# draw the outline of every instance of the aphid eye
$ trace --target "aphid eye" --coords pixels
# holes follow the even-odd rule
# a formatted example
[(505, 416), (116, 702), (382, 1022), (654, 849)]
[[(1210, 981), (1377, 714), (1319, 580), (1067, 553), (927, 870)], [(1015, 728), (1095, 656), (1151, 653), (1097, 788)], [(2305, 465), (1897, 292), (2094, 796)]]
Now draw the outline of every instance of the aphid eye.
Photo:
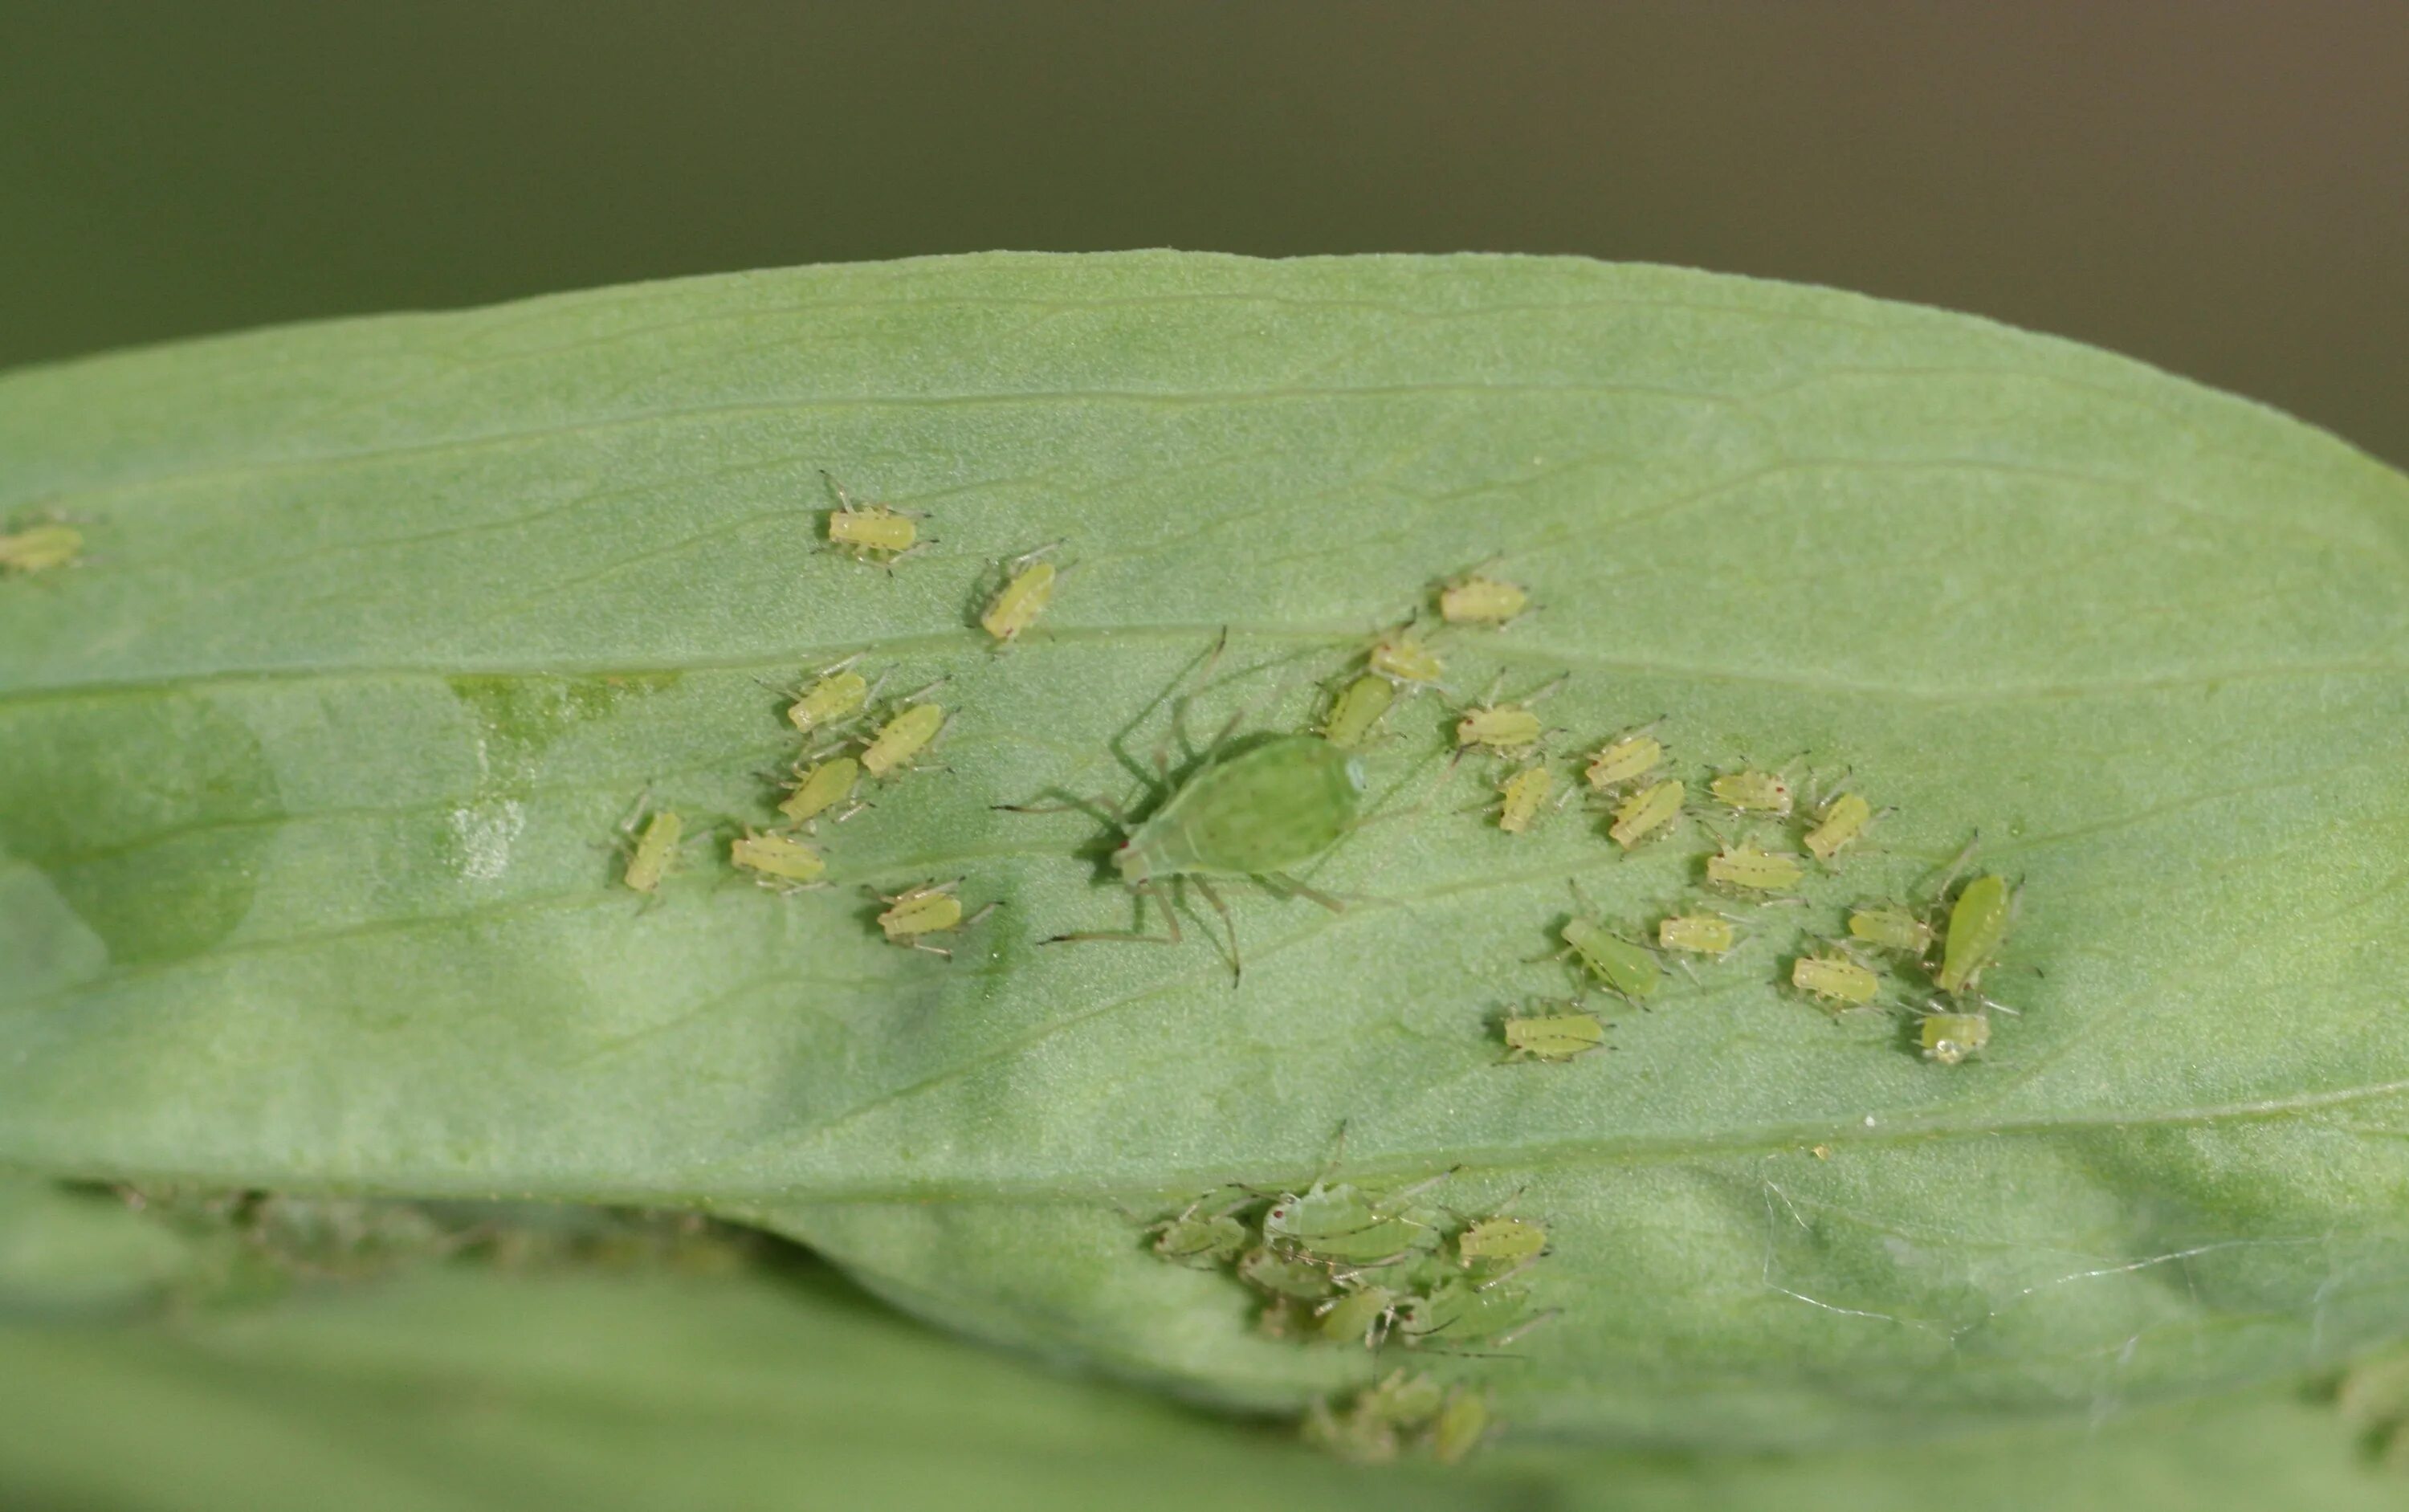
[(1284, 1218), (1286, 1215), (1286, 1209), (1276, 1207), (1270, 1210), (1269, 1217), (1276, 1219)]

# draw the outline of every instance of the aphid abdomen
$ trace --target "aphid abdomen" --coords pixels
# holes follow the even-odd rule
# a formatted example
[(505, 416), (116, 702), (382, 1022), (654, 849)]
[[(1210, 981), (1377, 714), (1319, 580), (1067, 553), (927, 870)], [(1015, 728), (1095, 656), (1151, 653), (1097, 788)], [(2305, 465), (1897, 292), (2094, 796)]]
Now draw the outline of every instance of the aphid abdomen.
[(1156, 814), (1129, 835), (1123, 870), (1155, 878), (1187, 874), (1254, 876), (1284, 871), (1318, 857), (1349, 829), (1361, 808), (1363, 782), (1360, 759), (1315, 736), (1290, 735), (1274, 738), (1200, 771)]

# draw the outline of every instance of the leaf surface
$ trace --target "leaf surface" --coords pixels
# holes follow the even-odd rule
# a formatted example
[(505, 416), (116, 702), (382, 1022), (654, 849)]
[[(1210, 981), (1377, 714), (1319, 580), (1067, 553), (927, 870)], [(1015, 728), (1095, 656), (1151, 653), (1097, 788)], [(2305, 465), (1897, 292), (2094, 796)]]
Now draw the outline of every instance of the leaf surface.
[[(431, 1195), (515, 1195), (708, 1206), (801, 1236), (909, 1307), (971, 1331), (1242, 1407), (1284, 1408), (1385, 1368), (1363, 1353), (1262, 1339), (1234, 1281), (1154, 1262), (1141, 1228), (1209, 1186), (1308, 1181), (1348, 1129), (1341, 1179), (1397, 1184), (1452, 1168), (1446, 1202), (1543, 1216), (1555, 1251), (1529, 1278), (1554, 1318), (1498, 1360), (1447, 1357), (1531, 1433), (1703, 1446), (1879, 1437), (2092, 1413), (2287, 1375), (2409, 1323), (2409, 1039), (2400, 953), (2408, 482), (2325, 435), (2115, 358), (1960, 317), (1817, 291), (1647, 267), (1498, 258), (1253, 261), (1152, 254), (946, 259), (644, 285), (480, 311), (275, 331), (0, 378), (0, 513), (64, 512), (91, 539), (89, 564), (0, 584), (0, 1162), (54, 1173)], [(1697, 886), (1704, 825), (1623, 858), (1579, 805), (1508, 837), (1478, 813), (1502, 770), (1445, 757), (1456, 704), (1569, 676), (1543, 703), (1556, 761), (1654, 717), (1687, 776), (1750, 759), (1856, 785), (1892, 812), (1802, 908), (1749, 908), (1742, 949), (1615, 1019), (1614, 1050), (1565, 1065), (1501, 1064), (1497, 1014), (1573, 988), (1553, 951), (1574, 876), (1606, 919), (1634, 935)], [(1308, 874), (1344, 911), (1227, 887), (1248, 970), (1233, 990), (1212, 912), (1190, 898), (1182, 948), (1038, 941), (1132, 922), (1086, 816), (996, 812), (1049, 791), (1130, 796), (1190, 691), (1192, 735), (1305, 727), (1318, 694), (1446, 577), (1489, 560), (1537, 606), (1504, 631), (1441, 633), (1450, 693), (1403, 700), (1367, 758), (1376, 814)], [(2025, 887), (1993, 995), (2022, 1010), (1965, 1066), (1921, 1060), (1896, 1014), (1832, 1017), (1777, 986), (1853, 900), (1915, 898), (1978, 827), (1982, 861)], [(728, 835), (772, 817), (763, 771), (797, 754), (774, 692), (858, 650), (891, 697), (930, 684), (952, 714), (931, 759), (823, 839), (841, 887), (786, 899), (728, 876)], [(918, 511), (935, 546), (884, 571), (821, 551), (825, 469), (857, 493)], [(1002, 903), (943, 959), (883, 943), (862, 891), (958, 877), (969, 904)], [(712, 833), (650, 907), (615, 885), (614, 824), (643, 792)], [(1042, 627), (1001, 655), (974, 626), (1003, 560), (1058, 539), (1068, 569)]]

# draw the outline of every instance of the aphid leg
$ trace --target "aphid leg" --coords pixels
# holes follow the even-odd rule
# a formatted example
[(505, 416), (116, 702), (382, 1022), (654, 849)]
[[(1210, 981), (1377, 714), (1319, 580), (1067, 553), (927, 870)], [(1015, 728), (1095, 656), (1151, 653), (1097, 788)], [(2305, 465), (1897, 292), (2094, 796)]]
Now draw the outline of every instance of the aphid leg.
[(1233, 916), (1218, 893), (1201, 874), (1187, 879), (1194, 883), (1199, 892), (1220, 916), (1229, 937), (1229, 958), (1232, 968), (1233, 990), (1239, 984), (1243, 970)]
[(1116, 931), (1084, 931), (1046, 937), (1041, 943), (1104, 942), (1112, 943), (1146, 943), (1176, 945), (1182, 943), (1182, 933), (1176, 910), (1157, 883), (1149, 882), (1134, 889), (1134, 896), (1140, 900), (1141, 911), (1144, 899), (1153, 898), (1165, 918), (1168, 933), (1159, 936), (1138, 930)]
[(958, 929), (966, 929), (980, 922), (1003, 904), (1001, 900), (988, 902), (983, 907), (961, 920), (954, 927)]
[(1267, 873), (1257, 879), (1278, 897), (1302, 897), (1321, 906), (1333, 914), (1344, 914), (1349, 906), (1343, 900), (1316, 888), (1297, 878), (1284, 873)]
[(1552, 1319), (1561, 1315), (1561, 1309), (1551, 1308), (1536, 1315), (1510, 1330), (1496, 1336), (1493, 1343), (1501, 1346), (1509, 1346), (1530, 1331)]

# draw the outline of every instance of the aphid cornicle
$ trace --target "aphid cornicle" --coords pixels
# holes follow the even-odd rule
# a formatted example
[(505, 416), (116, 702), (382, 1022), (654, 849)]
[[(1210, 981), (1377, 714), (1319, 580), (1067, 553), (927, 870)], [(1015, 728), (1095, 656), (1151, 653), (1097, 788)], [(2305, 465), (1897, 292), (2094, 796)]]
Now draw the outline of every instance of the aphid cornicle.
[[(677, 849), (683, 838), (683, 818), (674, 810), (655, 811), (637, 836), (622, 878), (627, 887), (649, 895), (655, 894), (673, 865)], [(632, 819), (623, 828), (632, 828)]]
[(1711, 798), (1737, 813), (1786, 817), (1793, 809), (1794, 792), (1790, 781), (1780, 774), (1749, 769), (1714, 775), (1708, 784)]
[[(778, 804), (779, 812), (796, 823), (807, 823), (846, 802), (852, 796), (860, 776), (860, 765), (854, 757), (839, 755), (813, 764), (798, 772), (789, 796)], [(855, 803), (836, 819), (840, 823), (862, 806)]]
[(1528, 605), (1528, 594), (1521, 586), (1474, 571), (1450, 582), (1440, 588), (1438, 602), (1442, 619), (1450, 624), (1501, 626), (1520, 615)]
[(1527, 1058), (1551, 1062), (1565, 1061), (1605, 1046), (1606, 1025), (1591, 1013), (1569, 1011), (1556, 1014), (1507, 1017), (1502, 1024), (1502, 1034), (1508, 1048), (1507, 1060)]
[(1987, 1015), (1981, 1012), (1928, 1011), (1922, 1016), (1919, 1028), (1919, 1041), (1925, 1057), (1940, 1064), (1955, 1065), (1985, 1048), (1991, 1033)]
[(63, 523), (52, 522), (30, 526), (13, 533), (0, 533), (0, 571), (28, 574), (52, 569), (74, 562), (83, 549), (84, 538), (80, 530)]
[(1382, 675), (1367, 672), (1351, 680), (1334, 698), (1320, 733), (1331, 744), (1346, 750), (1362, 746), (1392, 705), (1396, 697), (1396, 684)]
[(888, 567), (928, 544), (917, 540), (916, 515), (881, 503), (856, 504), (841, 484), (824, 471), (821, 476), (837, 496), (840, 507), (829, 514), (827, 530), (829, 547), (855, 554), (857, 559)]
[(1510, 774), (1500, 785), (1498, 827), (1504, 832), (1517, 835), (1526, 833), (1542, 812), (1552, 786), (1552, 771), (1543, 763), (1524, 768)]
[(1583, 772), (1592, 788), (1603, 792), (1637, 783), (1650, 775), (1662, 764), (1666, 753), (1664, 745), (1651, 732), (1655, 727), (1653, 723), (1611, 738), (1594, 755)]
[(1719, 957), (1732, 950), (1738, 942), (1738, 929), (1734, 920), (1719, 914), (1696, 913), (1670, 915), (1660, 921), (1657, 942), (1662, 948), (1696, 955)]
[(861, 770), (873, 778), (882, 778), (905, 766), (934, 741), (947, 718), (945, 709), (932, 702), (911, 703), (881, 725), (872, 739), (864, 745), (858, 759)]
[(815, 849), (789, 835), (757, 831), (748, 827), (743, 834), (731, 842), (730, 860), (733, 866), (755, 872), (757, 884), (782, 891), (794, 891), (819, 882), (827, 871), (826, 861)]
[(927, 943), (925, 936), (963, 929), (981, 920), (998, 905), (992, 902), (966, 917), (958, 896), (959, 879), (913, 887), (892, 896), (866, 889), (887, 907), (876, 919), (888, 943), (949, 958), (951, 951)]
[(1049, 606), (1058, 570), (1042, 557), (1061, 544), (1058, 540), (1037, 548), (1005, 564), (1005, 581), (981, 619), (980, 624), (1000, 645), (1009, 645), (1024, 633)]
[(1613, 810), (1613, 821), (1608, 829), (1609, 839), (1628, 852), (1652, 836), (1668, 830), (1681, 814), (1685, 797), (1685, 786), (1680, 780), (1667, 780), (1652, 785), (1627, 797)]
[(1855, 1008), (1870, 1002), (1880, 990), (1880, 977), (1864, 964), (1838, 951), (1801, 956), (1793, 962), (1792, 986), (1828, 1003)]
[(1859, 838), (1876, 815), (1868, 800), (1854, 792), (1842, 792), (1829, 800), (1822, 809), (1815, 824), (1803, 837), (1804, 846), (1820, 860), (1827, 864), (1843, 849)]
[(1983, 971), (1996, 960), (2012, 921), (2015, 899), (2004, 878), (1995, 874), (1984, 874), (1969, 883), (1952, 904), (1942, 945), (1942, 962), (1933, 980), (1952, 996), (1975, 992)]
[(1422, 686), (1436, 684), (1444, 674), (1443, 662), (1419, 637), (1413, 625), (1407, 623), (1377, 638), (1365, 655), (1368, 670), (1401, 685)]
[(853, 668), (859, 659), (858, 654), (822, 670), (798, 696), (787, 711), (787, 719), (801, 732), (808, 734), (843, 725), (864, 710), (873, 688), (869, 681)]
[(1765, 851), (1750, 841), (1735, 846), (1727, 842), (1706, 861), (1706, 872), (1709, 882), (1738, 890), (1766, 893), (1785, 891), (1796, 886), (1805, 876), (1804, 867), (1795, 855)]

